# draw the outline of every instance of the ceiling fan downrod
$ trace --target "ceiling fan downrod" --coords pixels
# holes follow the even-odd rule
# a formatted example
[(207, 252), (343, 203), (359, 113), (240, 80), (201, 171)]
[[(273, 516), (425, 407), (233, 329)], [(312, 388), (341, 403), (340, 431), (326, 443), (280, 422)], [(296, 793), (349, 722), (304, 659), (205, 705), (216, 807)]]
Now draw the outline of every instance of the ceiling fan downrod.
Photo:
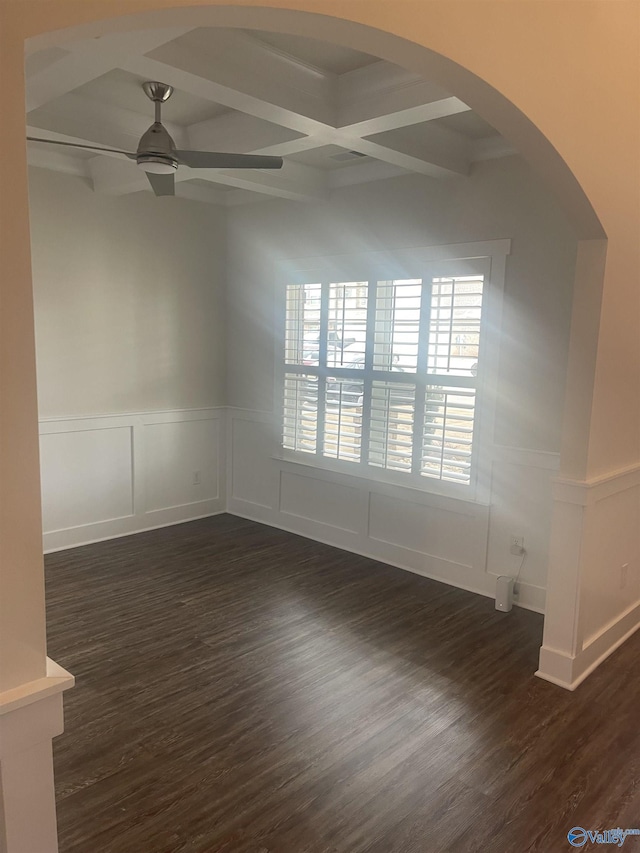
[(142, 84), (142, 88), (149, 99), (153, 101), (155, 105), (155, 121), (160, 123), (160, 116), (161, 104), (170, 98), (174, 90), (173, 86), (156, 81), (147, 81)]
[(161, 105), (173, 94), (173, 86), (156, 81), (149, 81), (141, 84), (145, 94), (154, 102), (155, 110), (155, 122), (143, 135), (138, 146), (137, 157), (137, 165), (148, 173), (165, 175), (172, 174), (178, 167), (175, 145), (170, 135), (161, 123)]

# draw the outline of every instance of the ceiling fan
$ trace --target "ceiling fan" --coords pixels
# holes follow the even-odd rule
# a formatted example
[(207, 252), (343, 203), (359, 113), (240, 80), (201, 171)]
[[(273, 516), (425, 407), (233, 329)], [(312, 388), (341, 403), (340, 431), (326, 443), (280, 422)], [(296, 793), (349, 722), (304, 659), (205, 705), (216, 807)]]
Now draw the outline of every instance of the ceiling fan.
[(176, 149), (174, 141), (161, 122), (161, 105), (170, 97), (174, 90), (172, 86), (159, 82), (146, 82), (141, 85), (145, 93), (155, 103), (155, 121), (141, 137), (136, 153), (79, 143), (61, 142), (49, 139), (27, 136), (28, 141), (42, 142), (89, 150), (101, 151), (123, 155), (137, 163), (139, 167), (145, 171), (154, 193), (158, 196), (175, 195), (175, 172), (180, 164), (195, 169), (246, 169), (277, 169), (282, 167), (283, 161), (281, 157), (217, 152), (208, 152)]

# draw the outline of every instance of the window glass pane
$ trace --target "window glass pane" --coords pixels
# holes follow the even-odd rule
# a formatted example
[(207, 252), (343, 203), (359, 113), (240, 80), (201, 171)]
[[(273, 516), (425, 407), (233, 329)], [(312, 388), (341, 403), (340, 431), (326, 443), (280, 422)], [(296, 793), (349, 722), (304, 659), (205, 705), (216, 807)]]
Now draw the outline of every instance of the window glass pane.
[(470, 483), (470, 470), (475, 404), (475, 389), (428, 386), (425, 398), (425, 415), (421, 459), (421, 475), (466, 484)]
[(318, 397), (317, 388), (318, 378), (314, 376), (304, 376), (296, 374), (284, 374), (283, 446), (287, 449), (315, 453), (317, 444), (317, 401)]
[(320, 326), (321, 284), (288, 285), (286, 289), (285, 340), (285, 363), (301, 365), (301, 364), (318, 365)]
[(422, 286), (420, 278), (407, 280), (381, 281), (377, 283), (373, 366), (374, 370), (389, 371), (416, 372), (417, 366)]
[(360, 461), (362, 425), (362, 384), (352, 379), (331, 379), (327, 380), (325, 396), (324, 455), (328, 457), (350, 461)]
[(394, 470), (411, 472), (412, 466), (412, 447), (415, 401), (415, 386), (402, 383), (373, 381), (371, 393), (370, 435), (369, 448), (369, 465)]
[(360, 356), (364, 356), (365, 348), (368, 290), (368, 282), (348, 282), (344, 283), (330, 283), (329, 288), (329, 297), (327, 339), (327, 366), (351, 366), (351, 362)]
[(483, 287), (483, 278), (479, 276), (434, 278), (432, 282), (430, 313), (428, 356), (428, 364), (427, 368), (429, 373), (476, 376), (478, 366), (479, 342)]

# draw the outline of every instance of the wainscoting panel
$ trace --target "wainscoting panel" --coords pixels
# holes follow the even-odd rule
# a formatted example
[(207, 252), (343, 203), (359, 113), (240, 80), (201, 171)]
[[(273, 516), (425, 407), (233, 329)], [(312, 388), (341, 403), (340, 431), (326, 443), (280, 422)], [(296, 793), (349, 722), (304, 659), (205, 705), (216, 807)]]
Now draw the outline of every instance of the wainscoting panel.
[(40, 424), (44, 549), (50, 551), (129, 534), (221, 512), (225, 509), (225, 480), (224, 451), (221, 445), (225, 432), (225, 411), (221, 409), (201, 409), (43, 420)]
[[(273, 508), (277, 502), (278, 486), (277, 473), (274, 468), (272, 460), (274, 449), (272, 437), (269, 430), (264, 428), (266, 423), (250, 416), (244, 418), (241, 412), (236, 412), (233, 421), (233, 429), (228, 437), (229, 455), (229, 489), (231, 498), (265, 508)], [(250, 447), (250, 460), (245, 456)]]
[(361, 526), (363, 494), (356, 487), (330, 482), (323, 478), (315, 477), (308, 471), (301, 475), (283, 471), (281, 475), (280, 502), (280, 511), (283, 515), (297, 517), (356, 534)]
[[(205, 409), (48, 420), (41, 423), (44, 530), (45, 551), (64, 548), (227, 511), (342, 548), (488, 596), (495, 594), (496, 575), (519, 575), (519, 604), (537, 611), (544, 609), (552, 481), (557, 469), (557, 455), (510, 448), (491, 448), (492, 487), (488, 501), (475, 503), (276, 458), (278, 441), (271, 414), (248, 410)], [(523, 563), (509, 554), (509, 535), (524, 535), (527, 555)]]
[(551, 481), (557, 470), (558, 455), (511, 448), (492, 448), (489, 462), (501, 494), (487, 502), (467, 501), (354, 476), (304, 463), (277, 458), (277, 435), (269, 413), (230, 409), (228, 413), (228, 472), (232, 484), (226, 506), (231, 513), (278, 527), (491, 597), (495, 594), (496, 576), (505, 573), (515, 577), (521, 564), (509, 555), (509, 533), (524, 534), (528, 552), (520, 581), (518, 604), (543, 612), (551, 500)]
[[(553, 454), (496, 447), (491, 462), (491, 511), (488, 546), (487, 571), (494, 576), (504, 575), (517, 577), (521, 594), (533, 609), (544, 612), (553, 498), (553, 481), (557, 474), (559, 456)], [(525, 558), (511, 555), (509, 548), (511, 535), (524, 536)]]
[(44, 529), (48, 531), (81, 526), (101, 521), (125, 517), (133, 515), (133, 475), (131, 461), (131, 426), (117, 427), (45, 434), (41, 436), (40, 444), (42, 477), (42, 504)]
[(633, 466), (586, 481), (556, 480), (553, 489), (556, 511), (552, 536), (549, 579), (550, 603), (540, 658), (539, 677), (573, 690), (604, 660), (640, 627), (640, 537), (637, 530), (640, 517), (640, 465)]
[[(476, 521), (474, 512), (457, 512), (410, 500), (394, 498), (375, 492), (371, 494), (369, 520), (369, 535), (372, 539), (459, 564), (471, 568), (478, 562), (478, 543), (476, 539)], [(460, 502), (462, 508), (466, 505)]]
[[(640, 561), (638, 527), (640, 523), (640, 470), (635, 485), (620, 483), (620, 491), (603, 493), (603, 489), (593, 488), (589, 500), (588, 510), (592, 526), (590, 554), (584, 568), (582, 598), (584, 602), (582, 618), (583, 648), (588, 647), (599, 640), (621, 616), (640, 607)], [(611, 537), (611, 530), (619, 531), (617, 536)]]
[(186, 505), (219, 498), (220, 421), (209, 419), (201, 420), (146, 423), (144, 427), (145, 476), (146, 510), (150, 511)]

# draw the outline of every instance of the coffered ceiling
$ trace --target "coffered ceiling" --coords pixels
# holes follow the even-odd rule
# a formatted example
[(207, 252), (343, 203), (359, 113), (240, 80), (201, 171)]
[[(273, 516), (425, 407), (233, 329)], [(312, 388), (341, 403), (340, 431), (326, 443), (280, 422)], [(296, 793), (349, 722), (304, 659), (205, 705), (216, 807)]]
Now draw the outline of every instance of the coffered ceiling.
[[(215, 28), (153, 30), (105, 36), (35, 53), (26, 60), (28, 135), (135, 151), (140, 137), (153, 120), (153, 107), (140, 86), (147, 79), (173, 84), (175, 93), (163, 107), (163, 121), (179, 148), (283, 156), (283, 170), (193, 170), (181, 165), (176, 176), (176, 195), (228, 206), (273, 197), (300, 200), (324, 199), (336, 187), (414, 173), (440, 178), (468, 175), (473, 161), (512, 154), (512, 148), (494, 129), (457, 98), (420, 76), (365, 53), (306, 38), (274, 33)], [(135, 163), (123, 157), (30, 142), (28, 146), (30, 164), (87, 177), (96, 192), (116, 195), (151, 190), (145, 175)]]

